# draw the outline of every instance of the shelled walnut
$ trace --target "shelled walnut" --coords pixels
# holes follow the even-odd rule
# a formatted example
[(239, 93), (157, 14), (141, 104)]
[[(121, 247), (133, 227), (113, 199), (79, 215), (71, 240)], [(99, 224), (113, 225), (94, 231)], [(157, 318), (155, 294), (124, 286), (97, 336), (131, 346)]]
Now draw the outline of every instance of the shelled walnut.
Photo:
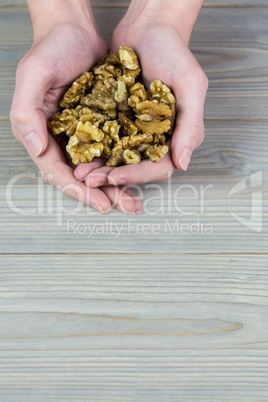
[(159, 162), (165, 155), (168, 151), (168, 146), (164, 145), (155, 145), (153, 146), (149, 146), (145, 151), (145, 155), (153, 161), (155, 162)]
[(93, 83), (93, 73), (91, 72), (87, 72), (81, 76), (74, 81), (72, 85), (67, 91), (64, 95), (62, 100), (60, 102), (60, 107), (68, 109), (79, 103), (79, 102), (81, 98), (90, 87), (91, 89), (91, 87)]
[(116, 166), (121, 163), (130, 164), (138, 164), (143, 158), (148, 158), (155, 162), (160, 161), (168, 151), (168, 147), (165, 143), (168, 135), (172, 135), (176, 114), (176, 99), (168, 87), (159, 80), (152, 81), (148, 91), (139, 78), (141, 70), (136, 53), (130, 48), (126, 46), (121, 46), (118, 52), (112, 52), (98, 62), (92, 69), (76, 79), (64, 95), (59, 105), (62, 110), (51, 117), (48, 126), (54, 135), (65, 134), (70, 138), (66, 149), (74, 164), (91, 162), (96, 156), (106, 159), (106, 166)]
[(135, 150), (125, 149), (122, 154), (122, 157), (125, 163), (128, 164), (138, 164), (141, 160), (141, 156), (138, 150)]
[(169, 119), (167, 119), (171, 117), (171, 109), (167, 104), (155, 100), (151, 101), (143, 101), (137, 104), (136, 108), (136, 114), (137, 118), (135, 123), (139, 130), (144, 133), (157, 134), (162, 134), (167, 132), (171, 127), (171, 123)]

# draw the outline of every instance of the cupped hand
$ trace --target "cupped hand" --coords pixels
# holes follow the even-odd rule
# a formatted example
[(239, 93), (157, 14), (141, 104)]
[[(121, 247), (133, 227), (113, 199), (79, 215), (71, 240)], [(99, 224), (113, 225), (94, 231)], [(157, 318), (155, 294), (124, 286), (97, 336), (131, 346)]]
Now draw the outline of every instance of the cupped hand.
[(170, 177), (176, 168), (187, 170), (193, 152), (202, 142), (204, 138), (204, 128), (203, 117), (204, 105), (208, 84), (208, 80), (202, 69), (190, 51), (178, 29), (171, 24), (151, 23), (143, 17), (130, 25), (123, 20), (116, 29), (113, 35), (111, 47), (111, 51), (118, 51), (120, 45), (126, 45), (132, 47), (138, 55), (142, 70), (142, 78), (147, 86), (154, 80), (158, 79), (170, 87), (176, 96), (177, 119), (168, 154), (157, 164), (149, 160), (144, 160), (136, 165), (127, 165), (113, 168), (109, 167), (102, 167), (93, 170), (87, 165), (78, 167), (75, 172), (76, 178), (83, 176), (87, 185), (92, 187), (107, 184), (139, 184), (154, 181), (160, 181)]
[(47, 133), (47, 122), (51, 115), (57, 111), (58, 101), (70, 83), (90, 68), (95, 62), (106, 54), (108, 50), (105, 41), (92, 29), (87, 30), (74, 24), (65, 23), (57, 25), (46, 34), (35, 42), (30, 50), (19, 63), (16, 75), (16, 86), (10, 116), (13, 134), (25, 147), (38, 168), (46, 182), (58, 188), (67, 194), (99, 211), (108, 212), (112, 206), (126, 213), (141, 212), (141, 201), (128, 189), (122, 190), (118, 188), (104, 187), (97, 189), (91, 189), (82, 182), (78, 181), (73, 174), (74, 168), (70, 166), (56, 140)]

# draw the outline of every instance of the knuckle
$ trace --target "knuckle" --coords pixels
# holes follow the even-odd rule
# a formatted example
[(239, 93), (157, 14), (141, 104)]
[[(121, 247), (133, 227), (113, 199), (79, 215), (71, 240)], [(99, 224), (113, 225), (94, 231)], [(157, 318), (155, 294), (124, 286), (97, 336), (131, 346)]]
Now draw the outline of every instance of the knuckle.
[(194, 74), (196, 81), (201, 82), (201, 83), (205, 80), (206, 76), (202, 68), (199, 65), (195, 67)]
[(205, 91), (207, 91), (209, 81), (206, 75), (200, 66), (198, 66), (193, 69), (190, 69), (185, 75), (183, 79), (183, 86), (186, 88), (197, 88), (202, 89)]
[(16, 72), (16, 80), (23, 80), (24, 77), (29, 77), (36, 76), (37, 78), (37, 71), (38, 73), (38, 78), (40, 78), (41, 73), (46, 74), (47, 72), (45, 68), (41, 68), (44, 63), (44, 59), (43, 61), (37, 54), (33, 53), (27, 53), (20, 61), (18, 64)]
[(36, 60), (36, 56), (31, 50), (27, 53), (26, 53), (24, 57), (19, 61), (18, 65), (17, 70), (22, 71), (27, 70), (29, 67), (30, 66), (35, 64), (38, 60)]
[(27, 67), (27, 58), (28, 60), (27, 56), (24, 56), (19, 62), (17, 68), (17, 72), (19, 72), (25, 68), (25, 64)]
[(11, 110), (10, 113), (10, 119), (11, 123), (15, 126), (22, 125), (26, 123), (27, 123), (27, 117), (24, 112), (19, 105), (14, 105)]
[(20, 79), (28, 70), (29, 72), (29, 58), (27, 55), (23, 57), (18, 64), (16, 72), (16, 79)]

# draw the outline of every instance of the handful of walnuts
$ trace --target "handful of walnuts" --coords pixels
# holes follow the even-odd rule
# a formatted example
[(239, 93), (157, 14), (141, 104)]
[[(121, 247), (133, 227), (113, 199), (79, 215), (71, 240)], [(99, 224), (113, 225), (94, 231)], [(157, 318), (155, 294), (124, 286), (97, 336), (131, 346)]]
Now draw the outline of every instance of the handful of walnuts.
[(111, 53), (101, 60), (88, 72), (76, 79), (64, 95), (59, 105), (63, 110), (53, 115), (48, 124), (54, 135), (65, 133), (70, 139), (66, 148), (75, 166), (80, 162), (91, 162), (95, 156), (107, 159), (106, 166), (115, 166), (121, 163), (130, 164), (138, 164), (142, 158), (149, 158), (153, 161), (158, 162), (164, 157), (168, 150), (166, 143), (167, 137), (172, 135), (176, 112), (175, 105), (176, 100), (168, 87), (158, 80), (152, 82), (148, 91), (138, 78), (141, 71), (136, 54), (130, 47), (121, 46), (118, 53)]

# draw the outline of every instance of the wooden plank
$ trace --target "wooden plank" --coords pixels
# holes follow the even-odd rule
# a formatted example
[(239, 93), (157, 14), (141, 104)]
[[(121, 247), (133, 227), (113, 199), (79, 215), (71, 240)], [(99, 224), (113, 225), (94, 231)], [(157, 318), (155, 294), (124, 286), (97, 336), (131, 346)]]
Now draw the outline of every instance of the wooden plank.
[[(172, 181), (173, 192), (180, 186), (180, 198), (170, 197), (162, 199), (162, 193), (168, 192), (168, 183), (161, 184), (160, 189), (154, 185), (142, 186), (141, 191), (146, 207), (146, 212), (137, 217), (127, 217), (114, 211), (106, 216), (99, 215), (91, 209), (77, 205), (74, 200), (65, 197), (51, 188), (41, 187), (37, 188), (33, 176), (34, 186), (18, 186), (12, 189), (12, 197), (7, 198), (10, 206), (7, 206), (4, 189), (1, 190), (2, 194), (0, 202), (1, 230), (1, 253), (115, 253), (119, 250), (123, 253), (129, 253), (135, 250), (140, 253), (158, 253), (162, 254), (176, 252), (189, 254), (212, 253), (226, 253), (239, 252), (262, 253), (267, 251), (267, 207), (267, 195), (265, 195), (265, 207), (262, 213), (263, 229), (262, 233), (256, 233), (254, 229), (258, 230), (257, 221), (249, 228), (237, 221), (228, 208), (228, 193), (239, 180), (233, 181), (233, 185), (227, 180), (215, 179), (213, 183), (209, 180), (190, 181), (179, 181), (180, 185), (176, 187), (177, 179)], [(249, 220), (251, 211), (250, 206), (251, 195), (249, 189), (247, 194), (234, 197), (231, 201), (231, 211), (239, 216)], [(202, 187), (212, 186), (204, 202), (200, 201)], [(190, 197), (194, 197), (193, 188), (200, 199), (193, 201)], [(261, 215), (261, 210), (258, 206), (257, 217)], [(188, 194), (183, 186), (187, 184)], [(200, 209), (205, 204), (205, 210)]]
[[(196, 303), (201, 300), (205, 302), (242, 304), (246, 308), (268, 307), (268, 252), (259, 255), (246, 253), (242, 256), (238, 253), (230, 254), (203, 254), (195, 255), (180, 253), (176, 250), (167, 255), (143, 254), (129, 253), (126, 267), (126, 255), (118, 250), (115, 254), (109, 254), (104, 255), (96, 253), (90, 256), (86, 253), (80, 254), (48, 254), (45, 259), (43, 255), (32, 254), (2, 255), (0, 271), (1, 283), (0, 293), (1, 303), (1, 312), (11, 313), (16, 311), (16, 306), (21, 305), (21, 312), (70, 312), (89, 314), (93, 306), (89, 303), (96, 303), (95, 312), (99, 314), (104, 314), (110, 310), (113, 315), (120, 315), (119, 306), (125, 301), (141, 304), (148, 302), (148, 306), (155, 315), (164, 317), (165, 304), (175, 302), (177, 306), (168, 305), (168, 310), (172, 311), (175, 316), (179, 303)], [(195, 318), (203, 319), (202, 311), (194, 311)], [(141, 318), (145, 318), (146, 309), (138, 310)], [(242, 339), (234, 338), (234, 344), (242, 345)], [(54, 302), (59, 303), (58, 297), (62, 297), (63, 304), (55, 307)], [(135, 309), (131, 309), (129, 304), (128, 309), (131, 316), (135, 313)], [(163, 310), (157, 309), (153, 302), (160, 305)], [(72, 295), (73, 300), (68, 300), (68, 294)], [(254, 338), (262, 336), (255, 333)], [(105, 307), (109, 301), (111, 307)], [(225, 344), (223, 348), (232, 346)], [(190, 291), (195, 287), (195, 292)]]
[[(267, 80), (268, 70), (266, 52), (266, 41), (268, 30), (266, 22), (268, 18), (268, 10), (258, 9), (254, 10), (254, 15), (258, 20), (258, 25), (253, 22), (251, 9), (203, 9), (192, 37), (191, 48), (210, 79), (210, 83), (205, 110), (205, 117), (211, 119), (241, 119), (245, 118), (250, 119), (267, 118), (268, 97), (267, 92)], [(14, 76), (17, 63), (30, 46), (31, 42), (31, 27), (27, 10), (15, 9), (8, 9), (1, 13), (0, 20), (0, 43), (1, 47), (0, 52), (1, 67), (0, 78), (0, 117), (7, 117), (9, 112), (14, 88)], [(106, 39), (110, 40), (114, 26), (124, 13), (123, 9), (113, 10), (95, 9), (96, 19), (101, 28)]]
[(18, 7), (27, 7), (26, 0), (0, 0), (0, 6), (1, 8)]
[(0, 298), (1, 305), (0, 320), (0, 398), (6, 401), (20, 400), (39, 401), (46, 399), (53, 400), (107, 400), (116, 401), (165, 400), (266, 401), (268, 396), (267, 334), (267, 290), (268, 286), (267, 265), (267, 255), (252, 256), (235, 254), (225, 255), (147, 255), (129, 254), (126, 267), (126, 256), (120, 253), (115, 255), (45, 255), (31, 255), (3, 256), (0, 272), (1, 281)]
[[(205, 217), (196, 214), (194, 218), (187, 218), (174, 214), (151, 218), (144, 214), (141, 218), (129, 218), (112, 213), (107, 218), (98, 216), (90, 211), (80, 213), (78, 217), (70, 213), (76, 206), (64, 201), (68, 208), (68, 215), (59, 211), (41, 217), (28, 214), (27, 218), (23, 216), (12, 216), (9, 210), (4, 211), (6, 216), (1, 225), (1, 253), (45, 253), (86, 253), (90, 255), (96, 253), (115, 253), (118, 248), (124, 253), (128, 254), (134, 250), (138, 253), (158, 253), (162, 254), (171, 253), (175, 250), (179, 253), (193, 254), (212, 253), (232, 253), (236, 252), (243, 253), (261, 253), (267, 250), (267, 233), (256, 233), (238, 223), (227, 213), (218, 215), (218, 210), (223, 211), (221, 198), (216, 209), (216, 201), (210, 203), (215, 205)], [(242, 202), (235, 208), (242, 215), (248, 216), (250, 212), (249, 208), (244, 208)], [(29, 211), (29, 207), (35, 208), (36, 204), (24, 201), (24, 209)], [(24, 197), (25, 191), (17, 193), (17, 197)], [(34, 199), (34, 194), (27, 189), (28, 195)], [(188, 209), (189, 214), (196, 205), (192, 205), (192, 209)], [(263, 217), (267, 221), (267, 214)], [(18, 204), (22, 209), (22, 203)], [(6, 230), (4, 226), (9, 226)]]

